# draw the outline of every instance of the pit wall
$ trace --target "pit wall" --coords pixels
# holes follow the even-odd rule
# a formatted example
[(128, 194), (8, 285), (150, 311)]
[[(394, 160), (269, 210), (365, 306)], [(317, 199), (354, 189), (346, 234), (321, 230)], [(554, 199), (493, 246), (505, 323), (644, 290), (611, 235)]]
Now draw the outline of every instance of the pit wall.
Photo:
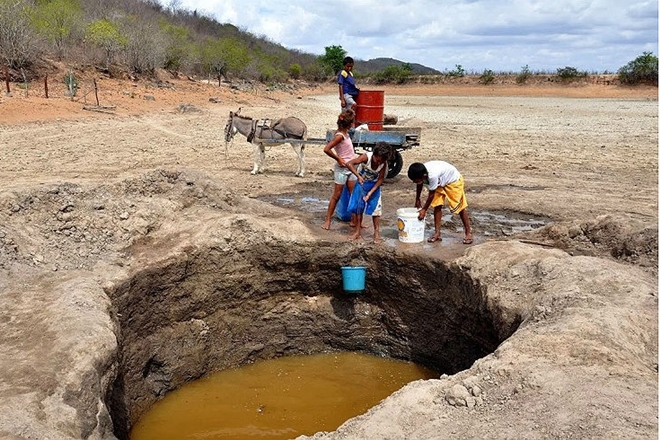
[[(212, 372), (280, 356), (336, 351), (357, 351), (413, 361), (441, 372), (451, 374), (470, 367), (473, 362), (491, 352), (514, 331), (517, 319), (509, 320), (508, 331), (494, 326), (500, 319), (492, 316), (486, 304), (484, 290), (457, 266), (388, 250), (362, 248), (334, 243), (300, 245), (278, 242), (241, 249), (207, 247), (191, 249), (167, 260), (138, 270), (109, 293), (119, 318), (119, 373), (107, 399), (117, 436), (126, 439), (131, 427), (150, 406), (168, 392)], [(348, 296), (342, 290), (340, 265), (367, 265), (367, 289), (362, 295)]]

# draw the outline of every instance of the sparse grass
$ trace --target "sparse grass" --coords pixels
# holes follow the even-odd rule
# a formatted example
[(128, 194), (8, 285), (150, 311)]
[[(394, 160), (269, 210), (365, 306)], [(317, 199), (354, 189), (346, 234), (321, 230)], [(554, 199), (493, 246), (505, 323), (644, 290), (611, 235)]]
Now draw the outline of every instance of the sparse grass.
[(528, 65), (526, 65), (522, 67), (521, 71), (516, 77), (516, 83), (519, 84), (524, 84), (527, 82), (531, 75), (531, 73)]

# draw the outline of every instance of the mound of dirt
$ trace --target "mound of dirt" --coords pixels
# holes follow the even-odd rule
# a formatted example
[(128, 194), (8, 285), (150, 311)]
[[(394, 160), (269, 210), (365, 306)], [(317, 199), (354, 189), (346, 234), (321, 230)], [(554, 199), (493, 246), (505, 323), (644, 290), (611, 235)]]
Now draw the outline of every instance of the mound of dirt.
[(599, 217), (593, 220), (554, 224), (519, 235), (521, 239), (534, 241), (546, 246), (555, 247), (564, 250), (572, 255), (584, 255), (605, 257), (610, 256), (619, 261), (642, 267), (656, 275), (658, 267), (658, 232), (657, 225), (649, 226), (645, 223), (608, 215)]

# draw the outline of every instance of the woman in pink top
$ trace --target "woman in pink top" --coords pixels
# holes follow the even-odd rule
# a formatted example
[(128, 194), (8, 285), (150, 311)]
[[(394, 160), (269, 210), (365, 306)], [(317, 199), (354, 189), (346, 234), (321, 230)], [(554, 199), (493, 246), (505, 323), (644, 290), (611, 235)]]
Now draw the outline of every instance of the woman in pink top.
[[(348, 162), (357, 156), (354, 149), (350, 136), (348, 132), (352, 125), (354, 120), (355, 114), (352, 110), (345, 110), (339, 116), (337, 122), (338, 129), (333, 138), (327, 144), (324, 148), (324, 153), (333, 158), (336, 162), (334, 166), (334, 181), (335, 183), (333, 193), (330, 199), (325, 221), (322, 226), (323, 229), (330, 230), (331, 219), (344, 187), (346, 185), (351, 194), (356, 183), (356, 176), (345, 166)], [(351, 215), (351, 226), (355, 225), (355, 216)]]

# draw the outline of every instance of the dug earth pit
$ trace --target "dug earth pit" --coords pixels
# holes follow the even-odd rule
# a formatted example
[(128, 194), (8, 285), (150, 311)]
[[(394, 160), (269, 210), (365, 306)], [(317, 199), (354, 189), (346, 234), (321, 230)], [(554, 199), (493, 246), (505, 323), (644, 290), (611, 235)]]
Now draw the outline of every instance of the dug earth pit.
[[(318, 240), (317, 232), (286, 209), (240, 196), (198, 172), (158, 170), (133, 179), (102, 185), (61, 184), (41, 186), (3, 198), (3, 290), (0, 319), (3, 324), (0, 429), (3, 436), (29, 438), (126, 438), (131, 426), (152, 403), (183, 384), (217, 370), (284, 355), (349, 350), (411, 360), (447, 374), (440, 380), (416, 381), (332, 433), (318, 433), (312, 438), (435, 438), (439, 436), (510, 438), (524, 432), (529, 439), (567, 436), (649, 438), (657, 429), (657, 289), (653, 274), (628, 264), (590, 256), (572, 256), (562, 250), (510, 240), (488, 242), (469, 248), (462, 257), (451, 259), (384, 246), (356, 246), (341, 240)], [(365, 294), (348, 298), (341, 290), (340, 265), (361, 264), (369, 268)], [(91, 252), (102, 245), (104, 256)], [(28, 218), (35, 227), (25, 231)]]

